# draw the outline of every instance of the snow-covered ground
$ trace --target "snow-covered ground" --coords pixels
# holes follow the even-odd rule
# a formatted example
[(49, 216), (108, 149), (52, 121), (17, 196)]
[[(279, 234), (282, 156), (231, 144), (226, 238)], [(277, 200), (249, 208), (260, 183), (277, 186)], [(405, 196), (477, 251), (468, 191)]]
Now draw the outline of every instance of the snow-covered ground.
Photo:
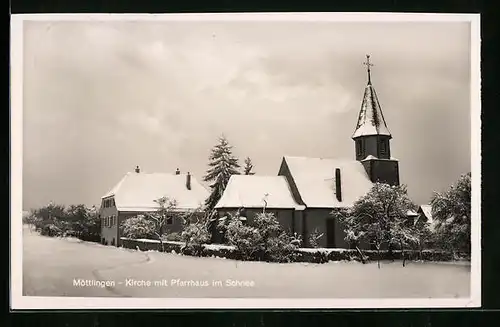
[[(40, 236), (25, 229), (23, 243), (23, 294), (28, 295), (44, 296), (173, 297), (256, 297), (279, 298), (288, 297), (301, 298), (388, 298), (392, 297), (419, 298), (445, 298), (468, 297), (470, 285), (470, 266), (462, 264), (449, 264), (408, 262), (407, 267), (402, 267), (400, 262), (384, 262), (379, 270), (376, 263), (364, 264), (353, 262), (333, 262), (325, 264), (307, 264), (303, 263), (283, 264), (255, 262), (244, 262), (218, 258), (199, 258), (169, 253), (143, 252), (66, 239), (49, 238)], [(92, 280), (104, 280), (115, 284), (106, 288), (94, 286), (73, 286), (73, 279)], [(219, 280), (223, 285), (216, 285)]]

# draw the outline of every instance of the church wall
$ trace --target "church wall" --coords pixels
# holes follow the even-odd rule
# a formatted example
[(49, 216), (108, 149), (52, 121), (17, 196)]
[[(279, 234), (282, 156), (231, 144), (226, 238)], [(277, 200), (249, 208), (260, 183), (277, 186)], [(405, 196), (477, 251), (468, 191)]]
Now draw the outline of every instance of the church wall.
[[(267, 209), (266, 212), (274, 214), (278, 221), (285, 231), (292, 233), (293, 229), (293, 221), (294, 209)], [(248, 208), (244, 211), (246, 211), (247, 224), (252, 225), (254, 222), (256, 215), (257, 215), (263, 212), (263, 208)], [(219, 215), (222, 217), (226, 212), (230, 213), (234, 213), (239, 209), (235, 208), (222, 208), (218, 209)]]
[(304, 211), (300, 211), (298, 210), (294, 212), (294, 217), (293, 221), (294, 225), (294, 229), (293, 231), (299, 235), (302, 235), (302, 229), (303, 215)]
[(392, 185), (399, 185), (399, 168), (398, 161), (392, 160), (369, 160), (361, 162), (365, 168), (373, 183), (378, 181)]
[(335, 220), (335, 234), (334, 239), (336, 248), (347, 248), (348, 246), (344, 239), (345, 235), (343, 228), (338, 220), (332, 217), (331, 214), (332, 209), (327, 208), (323, 209), (308, 208), (306, 211), (306, 231), (307, 239), (306, 246), (310, 246), (308, 240), (311, 233), (316, 229), (320, 232), (324, 234), (319, 241), (319, 247), (327, 247), (327, 220)]
[[(331, 215), (332, 208), (308, 208), (303, 211), (298, 211), (291, 209), (268, 209), (265, 211), (274, 213), (277, 217), (278, 221), (285, 231), (291, 234), (295, 232), (303, 237), (304, 247), (309, 247), (309, 237), (316, 229), (323, 234), (319, 241), (319, 247), (327, 248), (327, 220), (335, 220), (334, 235), (335, 248), (349, 248), (348, 243), (344, 240), (345, 236), (344, 228), (340, 222)], [(262, 213), (262, 208), (250, 208), (246, 210), (247, 224), (252, 225), (257, 214)], [(222, 217), (225, 213), (232, 213), (236, 212), (237, 208), (222, 208), (217, 210)], [(370, 245), (360, 244), (360, 249), (368, 249)]]

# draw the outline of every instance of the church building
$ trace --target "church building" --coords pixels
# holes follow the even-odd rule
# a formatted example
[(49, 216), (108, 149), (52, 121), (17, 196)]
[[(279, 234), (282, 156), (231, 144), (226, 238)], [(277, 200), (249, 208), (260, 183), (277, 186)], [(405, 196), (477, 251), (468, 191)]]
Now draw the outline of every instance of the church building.
[(273, 212), (286, 231), (302, 235), (306, 247), (311, 232), (317, 232), (324, 235), (319, 240), (319, 247), (338, 248), (349, 247), (344, 240), (345, 233), (340, 223), (330, 215), (333, 209), (352, 206), (354, 202), (367, 193), (375, 182), (381, 182), (393, 185), (399, 185), (399, 170), (398, 161), (391, 156), (390, 142), (392, 137), (385, 120), (371, 78), (371, 69), (370, 56), (366, 62), (368, 78), (356, 126), (352, 138), (354, 142), (354, 159), (296, 157), (284, 156), (276, 176), (243, 175), (233, 175), (216, 207), (220, 215), (239, 210), (249, 222), (265, 207), (267, 212)]

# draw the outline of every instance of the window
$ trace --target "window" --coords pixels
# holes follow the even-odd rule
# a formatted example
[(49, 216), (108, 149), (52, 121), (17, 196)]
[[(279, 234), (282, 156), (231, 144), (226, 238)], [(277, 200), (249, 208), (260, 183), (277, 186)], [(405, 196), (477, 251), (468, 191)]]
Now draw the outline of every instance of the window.
[(359, 140), (356, 140), (356, 153), (358, 157), (363, 155), (364, 150), (363, 147), (363, 143), (361, 139), (357, 139)]
[(166, 221), (166, 225), (172, 225), (173, 223), (173, 218), (174, 217), (171, 216), (167, 217)]
[(387, 153), (387, 141), (385, 139), (381, 139), (383, 140), (380, 140), (380, 155), (386, 155)]
[(115, 203), (114, 198), (109, 198), (111, 199), (107, 199), (103, 200), (103, 206), (104, 208), (113, 207), (115, 206)]

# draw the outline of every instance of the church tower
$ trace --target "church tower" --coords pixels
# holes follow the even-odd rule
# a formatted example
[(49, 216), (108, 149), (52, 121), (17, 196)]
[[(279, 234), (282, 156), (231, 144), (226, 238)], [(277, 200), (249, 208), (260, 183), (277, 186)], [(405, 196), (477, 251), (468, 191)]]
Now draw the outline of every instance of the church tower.
[(374, 88), (371, 81), (371, 69), (370, 56), (368, 55), (365, 64), (367, 67), (368, 79), (356, 127), (352, 137), (355, 143), (356, 160), (360, 161), (365, 168), (372, 182), (380, 182), (392, 185), (399, 185), (399, 172), (398, 161), (391, 157), (390, 142), (392, 136), (387, 126)]

